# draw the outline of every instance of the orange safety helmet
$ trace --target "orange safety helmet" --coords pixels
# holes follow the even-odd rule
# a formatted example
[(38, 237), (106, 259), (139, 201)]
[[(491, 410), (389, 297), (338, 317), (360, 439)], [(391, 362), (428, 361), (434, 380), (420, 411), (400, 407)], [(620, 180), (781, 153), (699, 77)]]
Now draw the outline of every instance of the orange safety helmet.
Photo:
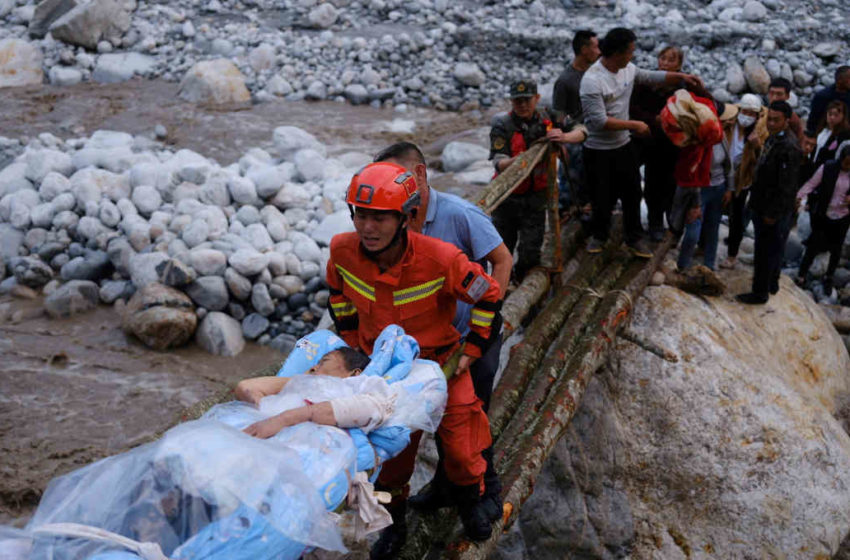
[(387, 162), (377, 162), (365, 166), (353, 176), (348, 189), (346, 201), (351, 207), (360, 207), (376, 210), (395, 211), (408, 216), (420, 205), (420, 197), (413, 174), (400, 165)]

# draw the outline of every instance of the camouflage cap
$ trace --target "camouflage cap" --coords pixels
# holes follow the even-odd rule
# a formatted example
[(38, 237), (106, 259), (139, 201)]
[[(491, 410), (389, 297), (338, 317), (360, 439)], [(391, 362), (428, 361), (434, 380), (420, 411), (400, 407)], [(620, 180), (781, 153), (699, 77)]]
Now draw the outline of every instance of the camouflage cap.
[(538, 91), (536, 82), (532, 80), (519, 80), (511, 83), (509, 93), (511, 99), (537, 96)]

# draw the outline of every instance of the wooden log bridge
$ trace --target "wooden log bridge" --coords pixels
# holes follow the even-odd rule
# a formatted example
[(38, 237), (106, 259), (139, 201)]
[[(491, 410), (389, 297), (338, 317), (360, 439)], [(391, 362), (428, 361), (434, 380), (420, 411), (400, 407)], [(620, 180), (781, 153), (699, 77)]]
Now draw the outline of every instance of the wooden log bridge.
[[(506, 300), (503, 307), (505, 339), (527, 321), (523, 340), (512, 348), (510, 357), (492, 397), (489, 414), (494, 441), (496, 467), (502, 480), (504, 505), (503, 518), (496, 522), (491, 538), (476, 544), (465, 539), (456, 513), (445, 509), (433, 514), (411, 514), (408, 519), (409, 536), (400, 558), (407, 560), (443, 558), (470, 560), (484, 560), (494, 550), (501, 536), (517, 518), (523, 502), (531, 495), (535, 481), (555, 444), (563, 435), (580, 403), (589, 379), (605, 362), (618, 335), (628, 322), (634, 305), (674, 242), (668, 234), (649, 260), (634, 259), (621, 245), (620, 229), (615, 228), (602, 254), (588, 255), (581, 248), (582, 231), (577, 222), (569, 222), (561, 233), (557, 219), (557, 188), (554, 165), (550, 164), (550, 201), (542, 267), (529, 273), (521, 285)], [(479, 200), (479, 206), (489, 213), (530, 175), (533, 168), (550, 158), (554, 149), (544, 142), (534, 145), (488, 185)], [(562, 262), (574, 264), (562, 274)]]

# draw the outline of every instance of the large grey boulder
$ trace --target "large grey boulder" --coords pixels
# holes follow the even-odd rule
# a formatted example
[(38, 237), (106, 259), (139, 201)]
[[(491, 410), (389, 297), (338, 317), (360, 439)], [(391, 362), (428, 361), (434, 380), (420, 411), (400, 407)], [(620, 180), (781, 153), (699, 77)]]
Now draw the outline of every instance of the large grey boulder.
[(179, 97), (191, 102), (211, 104), (215, 105), (250, 102), (250, 93), (246, 87), (244, 77), (237, 67), (229, 60), (223, 58), (199, 62), (189, 69), (180, 84)]
[(117, 0), (90, 0), (76, 6), (53, 22), (49, 29), (52, 36), (56, 39), (70, 44), (82, 46), (91, 50), (95, 50), (99, 41), (104, 40), (110, 41), (120, 39), (129, 28), (131, 23), (130, 12), (125, 8), (125, 3)]
[(477, 64), (465, 62), (460, 62), (455, 67), (453, 75), (457, 81), (466, 86), (477, 87), (483, 85), (486, 79), (485, 75), (480, 69)]
[(770, 76), (765, 67), (759, 58), (755, 56), (750, 56), (745, 61), (743, 68), (744, 75), (747, 83), (752, 91), (762, 95), (766, 95), (770, 84)]
[(45, 299), (44, 306), (48, 315), (54, 318), (66, 317), (94, 309), (99, 302), (99, 288), (97, 284), (91, 281), (83, 280), (71, 280), (55, 290)]
[(235, 356), (244, 349), (245, 343), (240, 322), (221, 312), (213, 311), (205, 316), (197, 330), (195, 338), (197, 344), (206, 351), (212, 354), (226, 356)]
[(197, 318), (191, 299), (180, 291), (158, 283), (153, 283), (145, 286), (134, 294), (123, 311), (122, 326), (125, 331), (137, 337), (147, 346), (156, 350), (164, 350), (182, 345), (189, 341), (195, 332), (197, 325)]
[(94, 81), (102, 83), (116, 83), (129, 80), (137, 75), (144, 76), (153, 70), (156, 64), (156, 60), (150, 56), (139, 53), (131, 52), (127, 53), (120, 53), (102, 54), (98, 59), (92, 75)]
[[(730, 297), (699, 299), (669, 286), (649, 287), (637, 303), (629, 328), (638, 340), (647, 341), (675, 355), (679, 361), (670, 362), (636, 344), (620, 339), (611, 360), (592, 378), (573, 421), (546, 464), (520, 516), (520, 550), (510, 558), (661, 558), (668, 559), (703, 558), (761, 558), (778, 557), (833, 558), (850, 526), (850, 437), (846, 431), (850, 399), (850, 356), (828, 319), (808, 296), (783, 277), (780, 291), (766, 306), (742, 306)], [(726, 277), (732, 294), (749, 288), (750, 273)]]
[(336, 21), (338, 17), (338, 12), (335, 6), (331, 2), (326, 2), (315, 7), (308, 13), (308, 21), (312, 27), (319, 29), (326, 29), (332, 26)]
[(462, 171), (472, 164), (479, 161), (487, 160), (489, 153), (488, 149), (478, 145), (467, 142), (455, 141), (447, 143), (443, 150), (441, 158), (444, 170), (450, 172), (457, 172)]
[[(167, 262), (169, 258), (167, 254), (159, 252), (153, 252), (151, 253), (129, 254), (128, 263), (128, 268), (132, 282), (137, 288), (141, 288), (150, 283), (159, 282), (159, 273), (158, 268), (162, 263)], [(125, 244), (116, 244), (114, 250), (111, 242), (108, 250), (114, 264), (116, 259), (121, 258), (125, 255), (119, 255), (119, 251), (122, 252), (130, 248), (123, 245)]]
[(40, 288), (49, 282), (53, 277), (53, 272), (51, 268), (38, 257), (31, 256), (29, 257), (17, 257), (10, 260), (10, 264), (11, 272), (17, 280), (18, 284), (32, 288)]
[(186, 288), (186, 292), (197, 305), (208, 310), (217, 311), (225, 309), (229, 301), (227, 287), (223, 277), (219, 276), (203, 276), (198, 278)]
[(32, 18), (29, 23), (28, 30), (30, 37), (41, 39), (45, 37), (51, 24), (63, 15), (78, 5), (76, 0), (43, 0), (37, 4)]
[(727, 88), (728, 91), (733, 94), (738, 94), (744, 91), (747, 86), (747, 83), (742, 66), (733, 60), (727, 68), (726, 72)]
[(300, 128), (292, 126), (282, 126), (274, 129), (273, 134), (273, 140), (276, 150), (280, 157), (286, 160), (291, 161), (299, 150), (307, 148), (315, 150), (324, 156), (327, 154), (325, 146), (310, 133)]
[(43, 56), (40, 49), (32, 43), (19, 39), (5, 39), (0, 41), (0, 88), (39, 85), (43, 82), (43, 73), (42, 66)]

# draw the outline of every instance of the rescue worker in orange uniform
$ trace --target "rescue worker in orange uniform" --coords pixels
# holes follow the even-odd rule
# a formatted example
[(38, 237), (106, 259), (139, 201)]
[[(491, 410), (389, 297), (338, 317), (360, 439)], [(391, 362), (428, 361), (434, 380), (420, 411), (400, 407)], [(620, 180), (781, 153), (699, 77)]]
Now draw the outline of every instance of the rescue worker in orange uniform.
[[(389, 324), (398, 324), (419, 342), (422, 358), (435, 360), (442, 365), (460, 348), (460, 333), (452, 326), (457, 299), (473, 304), (470, 327), (454, 376), (448, 380), (448, 400), (437, 438), (445, 453), (444, 466), (467, 536), (476, 541), (490, 537), (492, 524), (502, 514), (487, 507), (491, 500), (481, 501), (487, 464), (481, 452), (491, 445), (489, 422), (473, 387), (469, 367), (498, 335), (501, 324), (499, 285), (477, 263), (471, 262), (456, 246), (408, 230), (408, 225), (420, 202), (414, 175), (400, 165), (383, 162), (368, 165), (352, 179), (347, 195), (356, 232), (338, 234), (332, 239), (327, 267), (331, 316), (341, 337), (351, 346), (369, 353), (380, 332)], [(406, 500), (419, 440), (419, 432), (402, 454), (384, 464), (377, 485), (394, 495), (389, 508), (394, 524), (386, 529), (372, 550), (372, 558), (395, 558), (406, 538)]]

